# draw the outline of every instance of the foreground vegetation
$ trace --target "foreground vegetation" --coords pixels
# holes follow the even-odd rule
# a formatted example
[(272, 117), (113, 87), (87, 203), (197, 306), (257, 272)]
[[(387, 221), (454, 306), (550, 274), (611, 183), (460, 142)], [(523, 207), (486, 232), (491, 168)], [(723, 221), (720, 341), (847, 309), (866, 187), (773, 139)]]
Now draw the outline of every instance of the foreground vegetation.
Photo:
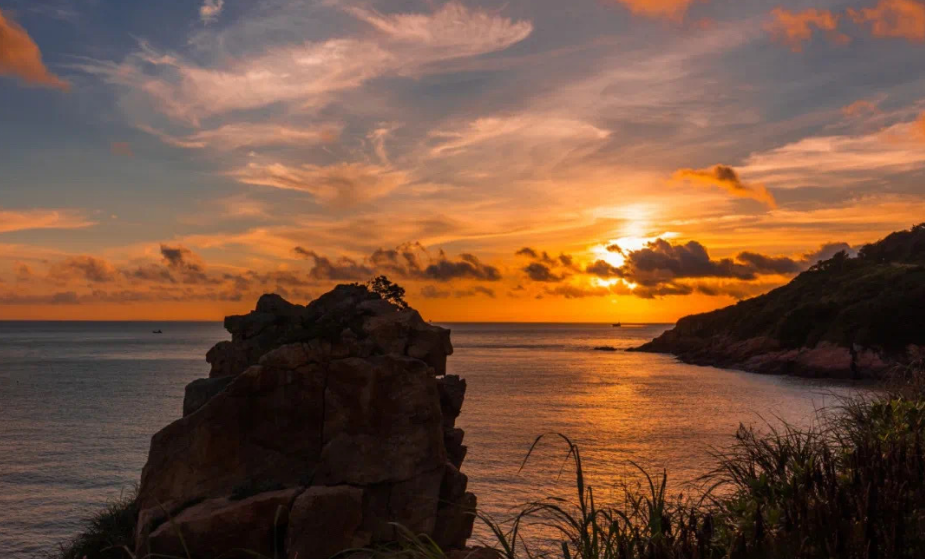
[(49, 553), (45, 559), (127, 559), (127, 549), (133, 548), (134, 534), (138, 513), (134, 489), (130, 494), (124, 495), (88, 520), (85, 530), (68, 543), (63, 545), (55, 552)]
[(524, 539), (525, 526), (538, 525), (558, 533), (560, 559), (573, 559), (838, 558), (879, 559), (925, 557), (925, 383), (925, 368), (919, 359), (911, 372), (905, 370), (892, 389), (876, 399), (844, 401), (839, 410), (820, 417), (819, 426), (805, 431), (790, 427), (759, 432), (741, 427), (732, 448), (718, 457), (716, 469), (704, 478), (709, 488), (696, 499), (666, 496), (666, 475), (654, 478), (646, 474), (647, 485), (640, 490), (625, 488), (625, 498), (618, 504), (599, 504), (593, 489), (585, 484), (579, 448), (565, 438), (576, 469), (575, 500), (549, 499), (527, 505), (516, 517), (500, 524), (486, 518), (506, 559), (534, 557), (545, 542)]
[[(892, 389), (874, 399), (844, 401), (838, 411), (821, 416), (817, 427), (807, 430), (786, 427), (759, 432), (741, 427), (732, 448), (717, 457), (716, 469), (704, 478), (706, 490), (696, 498), (669, 497), (666, 492), (666, 475), (644, 477), (647, 483), (640, 489), (626, 487), (620, 503), (600, 503), (584, 478), (580, 448), (563, 436), (575, 468), (575, 492), (572, 499), (550, 498), (527, 504), (517, 515), (503, 521), (481, 516), (494, 538), (479, 544), (492, 546), (503, 559), (529, 559), (540, 556), (563, 559), (677, 559), (738, 558), (791, 559), (840, 558), (877, 559), (925, 557), (925, 380), (925, 364), (921, 358), (892, 381)], [(124, 499), (93, 519), (89, 530), (53, 556), (62, 559), (126, 558), (131, 545), (135, 508), (131, 499)], [(408, 534), (407, 544), (399, 549), (378, 550), (374, 553), (407, 559), (439, 559), (445, 554), (425, 538)]]

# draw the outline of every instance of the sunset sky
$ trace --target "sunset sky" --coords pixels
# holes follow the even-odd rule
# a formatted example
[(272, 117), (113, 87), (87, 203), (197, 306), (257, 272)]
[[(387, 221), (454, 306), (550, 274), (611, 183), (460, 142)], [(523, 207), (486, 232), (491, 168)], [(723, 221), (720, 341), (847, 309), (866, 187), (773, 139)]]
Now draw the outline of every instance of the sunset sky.
[(302, 304), (339, 282), (364, 281), (382, 272), (407, 288), (409, 302), (433, 321), (672, 321), (686, 314), (717, 308), (781, 285), (819, 259), (925, 220), (925, 3), (914, 0), (801, 1), (774, 3), (734, 0), (266, 0), (0, 0), (0, 319), (214, 319), (251, 309), (260, 293), (276, 292)]

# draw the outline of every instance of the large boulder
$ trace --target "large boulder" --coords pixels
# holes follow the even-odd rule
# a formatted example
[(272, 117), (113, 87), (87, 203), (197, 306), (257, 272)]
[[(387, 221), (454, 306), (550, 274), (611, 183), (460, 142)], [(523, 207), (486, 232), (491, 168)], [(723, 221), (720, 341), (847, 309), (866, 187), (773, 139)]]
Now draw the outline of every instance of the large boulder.
[[(215, 553), (221, 535), (240, 529), (252, 512), (275, 506), (271, 544), (285, 546), (289, 557), (324, 559), (344, 549), (397, 540), (396, 524), (432, 537), (448, 549), (463, 547), (471, 533), (476, 497), (466, 491), (467, 477), (459, 471), (465, 454), (462, 430), (454, 427), (465, 396), (465, 381), (456, 376), (445, 376), (447, 355), (452, 353), (449, 331), (426, 323), (416, 311), (391, 303), (359, 285), (342, 285), (306, 306), (293, 305), (277, 296), (262, 296), (254, 313), (225, 319), (233, 339), (216, 345), (208, 354), (212, 378), (195, 381), (187, 387), (183, 416), (154, 435), (138, 493), (139, 517), (136, 539), (139, 554), (151, 549), (175, 553), (176, 534), (182, 533), (192, 558)], [(225, 539), (262, 553), (268, 548), (266, 521), (259, 521), (251, 536)]]

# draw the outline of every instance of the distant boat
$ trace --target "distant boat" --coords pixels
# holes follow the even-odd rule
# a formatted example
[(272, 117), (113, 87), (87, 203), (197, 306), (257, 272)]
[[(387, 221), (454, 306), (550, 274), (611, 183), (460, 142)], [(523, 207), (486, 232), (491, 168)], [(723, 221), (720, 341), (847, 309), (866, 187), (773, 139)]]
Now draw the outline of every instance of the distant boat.
[(618, 322), (611, 325), (614, 327), (618, 327), (616, 328), (622, 327), (622, 323)]
[(157, 330), (152, 331), (153, 334), (161, 334), (163, 333), (162, 330), (159, 329)]

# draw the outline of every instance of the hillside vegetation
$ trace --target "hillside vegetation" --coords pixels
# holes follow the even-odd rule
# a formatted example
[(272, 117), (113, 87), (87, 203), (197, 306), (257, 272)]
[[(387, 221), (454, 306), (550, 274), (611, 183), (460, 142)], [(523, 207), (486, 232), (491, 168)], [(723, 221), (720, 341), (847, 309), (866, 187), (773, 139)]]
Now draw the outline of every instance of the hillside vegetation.
[[(806, 372), (810, 357), (803, 359), (802, 366), (792, 366), (800, 360), (792, 351), (822, 346), (844, 348), (853, 369), (857, 366), (857, 351), (869, 350), (868, 362), (878, 358), (885, 363), (904, 354), (909, 346), (925, 344), (925, 223), (906, 231), (893, 233), (880, 241), (864, 246), (854, 258), (842, 252), (827, 260), (819, 262), (784, 286), (765, 294), (713, 312), (689, 316), (680, 320), (675, 328), (639, 350), (676, 353), (683, 360), (701, 364), (732, 366), (764, 372)], [(832, 361), (840, 355), (832, 352)]]

